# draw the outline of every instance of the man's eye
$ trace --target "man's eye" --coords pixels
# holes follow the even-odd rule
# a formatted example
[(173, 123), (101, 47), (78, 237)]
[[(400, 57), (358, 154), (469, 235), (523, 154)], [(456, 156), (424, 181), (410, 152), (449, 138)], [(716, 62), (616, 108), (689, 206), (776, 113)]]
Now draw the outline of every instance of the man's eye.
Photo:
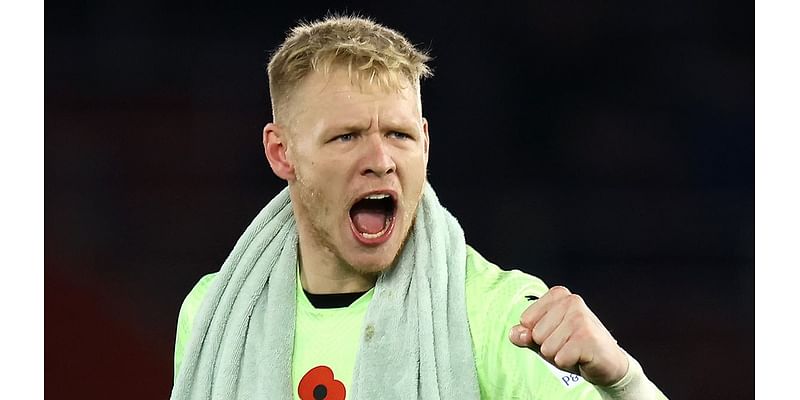
[(334, 140), (335, 140), (343, 142), (348, 142), (354, 139), (355, 137), (353, 133), (348, 133), (337, 136)]
[(390, 136), (399, 139), (411, 139), (411, 136), (407, 134), (402, 132), (393, 131), (389, 133)]

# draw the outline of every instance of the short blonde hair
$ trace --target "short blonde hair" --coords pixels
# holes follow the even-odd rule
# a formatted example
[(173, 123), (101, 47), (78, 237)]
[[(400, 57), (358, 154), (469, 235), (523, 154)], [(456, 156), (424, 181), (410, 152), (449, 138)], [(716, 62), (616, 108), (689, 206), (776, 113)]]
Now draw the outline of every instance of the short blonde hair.
[(376, 84), (384, 88), (400, 90), (410, 83), (418, 89), (420, 80), (432, 75), (432, 71), (425, 63), (431, 59), (426, 52), (418, 50), (401, 33), (381, 25), (367, 18), (355, 16), (330, 16), (325, 19), (309, 23), (302, 23), (289, 31), (284, 42), (273, 54), (268, 65), (269, 84), (273, 115), (276, 121), (291, 98), (291, 93), (306, 76), (315, 71), (328, 74), (332, 66), (346, 67), (351, 80), (359, 84), (368, 83)]

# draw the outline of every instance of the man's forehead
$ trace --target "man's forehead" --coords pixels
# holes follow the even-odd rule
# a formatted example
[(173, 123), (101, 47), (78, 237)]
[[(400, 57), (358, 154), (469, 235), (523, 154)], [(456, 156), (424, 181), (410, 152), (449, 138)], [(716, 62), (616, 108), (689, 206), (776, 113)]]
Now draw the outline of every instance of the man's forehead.
[(401, 88), (393, 88), (380, 84), (380, 78), (353, 80), (343, 68), (337, 68), (326, 74), (321, 72), (314, 72), (305, 78), (298, 89), (299, 95), (304, 95), (310, 100), (324, 100), (329, 98), (348, 103), (355, 103), (374, 100), (384, 100), (402, 102), (406, 101), (411, 102), (416, 100), (418, 93), (415, 86), (409, 82)]
[(307, 77), (298, 88), (293, 102), (299, 118), (304, 114), (313, 113), (315, 118), (323, 117), (327, 119), (345, 122), (358, 119), (361, 114), (378, 112), (396, 123), (406, 120), (415, 120), (421, 118), (420, 102), (419, 95), (416, 87), (410, 84), (402, 89), (387, 88), (376, 83), (364, 82), (352, 82), (346, 71), (339, 70), (326, 74), (315, 72)]

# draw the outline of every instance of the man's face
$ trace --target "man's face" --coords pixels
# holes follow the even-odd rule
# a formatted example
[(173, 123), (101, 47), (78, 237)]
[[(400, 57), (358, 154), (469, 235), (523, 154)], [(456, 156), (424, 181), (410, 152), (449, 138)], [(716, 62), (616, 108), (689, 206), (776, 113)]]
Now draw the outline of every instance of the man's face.
[(286, 156), (294, 169), (293, 179), (289, 179), (295, 213), (301, 237), (301, 249), (319, 252), (327, 262), (335, 262), (363, 274), (382, 271), (390, 267), (403, 244), (411, 227), (426, 177), (428, 150), (427, 122), (422, 118), (418, 90), (412, 85), (401, 91), (383, 89), (367, 83), (354, 85), (344, 70), (338, 69), (327, 75), (313, 73), (299, 85), (293, 101), (287, 143)]

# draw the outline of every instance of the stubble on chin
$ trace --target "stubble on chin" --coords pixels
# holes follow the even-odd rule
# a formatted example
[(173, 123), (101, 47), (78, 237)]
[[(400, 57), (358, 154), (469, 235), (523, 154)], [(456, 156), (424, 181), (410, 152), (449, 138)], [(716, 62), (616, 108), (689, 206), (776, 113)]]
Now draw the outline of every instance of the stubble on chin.
[[(312, 187), (298, 174), (294, 189), (293, 204), (301, 241), (303, 240), (302, 235), (308, 237), (310, 246), (327, 253), (323, 258), (335, 263), (340, 270), (351, 271), (363, 276), (374, 277), (392, 268), (409, 240), (413, 228), (416, 222), (417, 210), (421, 202), (423, 193), (422, 189), (412, 205), (406, 204), (401, 208), (405, 210), (402, 220), (407, 221), (402, 232), (396, 232), (402, 235), (401, 242), (388, 262), (368, 265), (361, 265), (349, 262), (334, 243), (332, 234), (325, 227), (326, 218), (330, 216), (331, 208), (331, 201), (325, 198), (321, 191), (316, 190)], [(330, 229), (337, 229), (335, 222)]]

